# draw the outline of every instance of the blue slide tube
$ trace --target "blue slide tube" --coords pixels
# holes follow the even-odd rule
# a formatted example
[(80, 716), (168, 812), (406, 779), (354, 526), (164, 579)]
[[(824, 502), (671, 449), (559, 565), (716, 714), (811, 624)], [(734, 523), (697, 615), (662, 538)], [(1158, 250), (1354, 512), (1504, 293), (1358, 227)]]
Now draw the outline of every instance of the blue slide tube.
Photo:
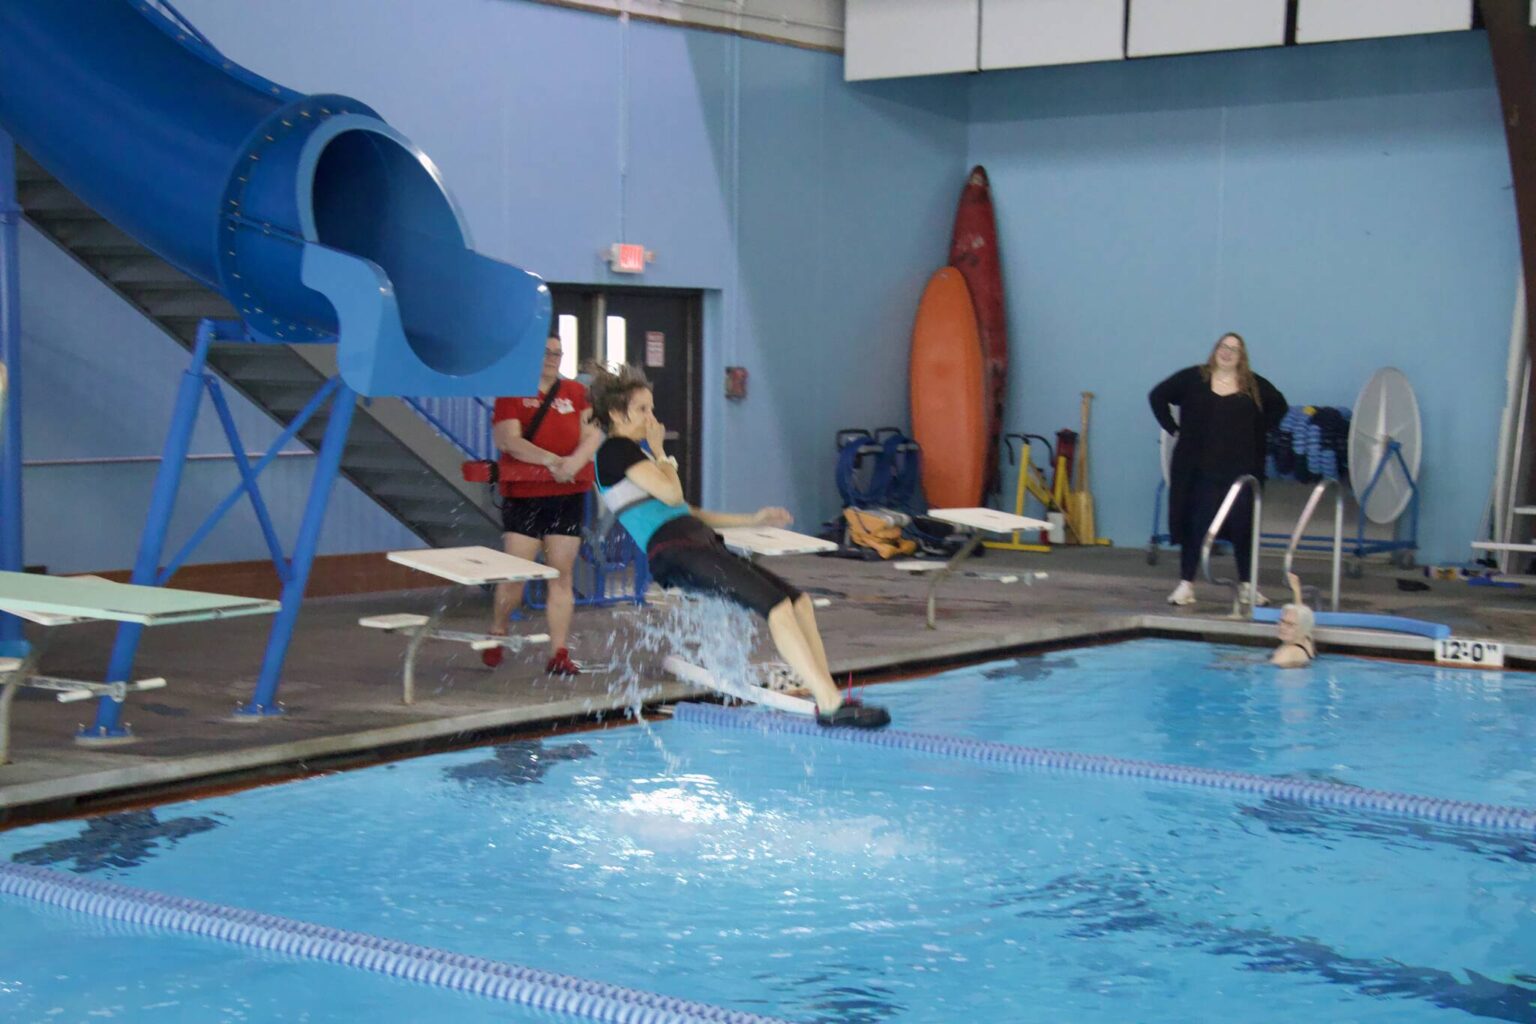
[(338, 361), (345, 382), (359, 394), (431, 396), (522, 393), (535, 390), (550, 311), (548, 290), (537, 276), (474, 252), (466, 225), (430, 159), (363, 102), (342, 95), (300, 95), (235, 64), (145, 0), (7, 0), (0, 4), (0, 124), (45, 168), (106, 218), (176, 267), (228, 297), (258, 340), (289, 343), (339, 340)]

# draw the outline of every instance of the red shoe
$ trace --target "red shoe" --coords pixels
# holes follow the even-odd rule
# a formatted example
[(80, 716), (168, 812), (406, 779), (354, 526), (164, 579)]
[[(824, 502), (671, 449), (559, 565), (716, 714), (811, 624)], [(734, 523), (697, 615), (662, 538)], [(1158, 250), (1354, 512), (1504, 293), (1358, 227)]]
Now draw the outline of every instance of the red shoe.
[(487, 667), (493, 669), (499, 666), (503, 660), (505, 648), (499, 645), (498, 646), (484, 649), (480, 652), (483, 664)]
[(581, 674), (580, 664), (571, 659), (567, 648), (561, 646), (547, 662), (545, 670), (546, 674), (565, 676), (576, 676)]

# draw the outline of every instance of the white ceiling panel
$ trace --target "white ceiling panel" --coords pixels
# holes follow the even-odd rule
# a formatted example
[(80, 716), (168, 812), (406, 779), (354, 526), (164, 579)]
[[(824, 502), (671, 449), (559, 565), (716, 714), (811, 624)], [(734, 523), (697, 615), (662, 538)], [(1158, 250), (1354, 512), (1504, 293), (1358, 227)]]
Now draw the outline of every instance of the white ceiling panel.
[(981, 0), (981, 69), (992, 69), (1065, 64), (1122, 59), (1124, 55), (1125, 0)]
[(845, 28), (845, 79), (850, 81), (978, 70), (979, 0), (847, 0)]
[(1307, 43), (1453, 31), (1470, 29), (1472, 22), (1472, 0), (1300, 0), (1297, 15), (1297, 43)]
[(1285, 35), (1287, 0), (1130, 0), (1127, 54), (1136, 57), (1283, 45)]

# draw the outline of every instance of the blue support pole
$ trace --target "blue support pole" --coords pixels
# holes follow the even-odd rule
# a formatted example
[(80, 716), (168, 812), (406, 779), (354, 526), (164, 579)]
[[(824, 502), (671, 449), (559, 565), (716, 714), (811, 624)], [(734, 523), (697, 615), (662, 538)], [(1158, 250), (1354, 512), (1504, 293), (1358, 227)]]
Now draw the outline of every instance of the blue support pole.
[(222, 425), (244, 487), (280, 579), (286, 582), (288, 577), (286, 561), (268, 510), (260, 492), (255, 472), (252, 468), (229, 406), (216, 379), (209, 377), (205, 381), (208, 394)]
[(237, 710), (238, 715), (263, 716), (282, 714), (282, 708), (276, 702), (277, 689), (317, 547), (330, 494), (339, 469), (356, 403), (356, 394), (338, 379), (329, 420), (319, 453), (310, 491), (290, 565), (290, 573), (281, 595), (281, 608), (274, 621), (261, 672), (251, 702)]
[[(15, 170), (15, 145), (11, 136), (0, 129), (0, 358), (8, 378), (9, 399), (4, 403), (4, 422), (0, 424), (0, 570), (20, 571), (24, 569), (21, 411), (22, 381), (20, 350), (19, 230), (21, 211), (17, 198)], [(0, 612), (0, 656), (23, 657), (29, 652), (20, 618)]]
[[(175, 504), (204, 386), (204, 372), (208, 350), (215, 333), (215, 322), (205, 320), (200, 324), (191, 361), (183, 373), (152, 493), (150, 506), (131, 578), (132, 584), (156, 586), (159, 565)], [(108, 668), (107, 682), (129, 681), (143, 626), (125, 622), (119, 626)], [(125, 738), (129, 732), (120, 724), (121, 704), (105, 696), (99, 700), (94, 724), (79, 734), (79, 740), (111, 740)]]

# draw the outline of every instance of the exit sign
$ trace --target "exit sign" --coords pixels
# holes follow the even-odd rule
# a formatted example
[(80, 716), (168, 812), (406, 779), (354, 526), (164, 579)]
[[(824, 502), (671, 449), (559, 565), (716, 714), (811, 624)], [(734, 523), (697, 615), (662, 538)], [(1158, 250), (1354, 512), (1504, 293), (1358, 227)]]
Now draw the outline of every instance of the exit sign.
[(615, 243), (610, 248), (607, 255), (611, 270), (617, 273), (639, 274), (644, 272), (649, 261), (654, 258), (654, 254), (645, 249), (643, 245), (619, 243)]

